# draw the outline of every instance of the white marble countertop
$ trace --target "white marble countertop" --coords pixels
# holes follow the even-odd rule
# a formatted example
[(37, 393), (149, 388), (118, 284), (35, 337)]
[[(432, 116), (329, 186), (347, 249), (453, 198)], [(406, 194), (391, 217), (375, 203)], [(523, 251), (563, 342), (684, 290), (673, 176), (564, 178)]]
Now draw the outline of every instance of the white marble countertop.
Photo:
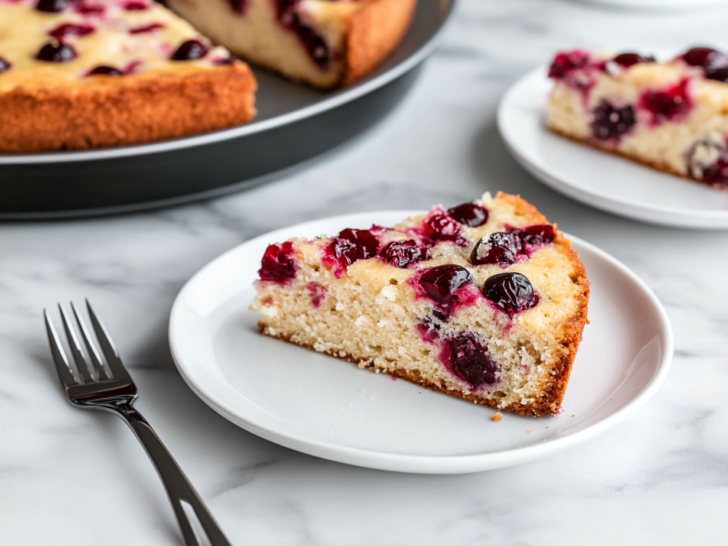
[[(728, 233), (687, 231), (644, 225), (584, 207), (548, 189), (521, 169), (505, 150), (494, 124), (497, 102), (509, 84), (559, 49), (572, 46), (674, 50), (700, 42), (728, 48), (725, 30), (728, 8), (666, 13), (632, 12), (558, 0), (463, 0), (444, 44), (429, 62), (416, 88), (392, 116), (365, 135), (313, 165), (273, 184), (213, 201), (166, 210), (91, 220), (0, 225), (0, 545), (161, 545), (182, 543), (160, 482), (133, 435), (114, 415), (76, 410), (63, 399), (51, 364), (40, 310), (60, 300), (90, 298), (105, 319), (140, 388), (139, 410), (149, 419), (207, 502), (234, 544), (290, 546), (493, 544), (512, 545), (718, 544), (725, 535), (722, 519), (728, 502), (728, 365), (728, 285), (724, 282), (728, 259), (721, 251), (728, 243)], [(638, 273), (663, 301), (675, 329), (676, 351), (672, 372), (654, 399), (626, 422), (589, 442), (538, 462), (503, 470), (460, 476), (404, 475), (344, 466), (297, 453), (252, 436), (218, 416), (188, 389), (172, 364), (166, 340), (168, 314), (174, 297), (189, 276), (216, 255), (258, 234), (305, 220), (363, 210), (424, 208), (439, 202), (450, 205), (472, 199), (487, 190), (520, 193), (564, 229), (607, 250)]]

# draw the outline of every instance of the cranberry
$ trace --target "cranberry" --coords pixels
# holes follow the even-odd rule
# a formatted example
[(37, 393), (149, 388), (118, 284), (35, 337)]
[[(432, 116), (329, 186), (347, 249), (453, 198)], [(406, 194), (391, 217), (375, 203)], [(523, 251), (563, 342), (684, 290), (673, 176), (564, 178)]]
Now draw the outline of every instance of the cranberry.
[(9, 70), (12, 66), (12, 64), (8, 61), (2, 57), (0, 57), (0, 74)]
[(344, 268), (358, 260), (370, 258), (377, 254), (379, 243), (378, 239), (368, 230), (350, 229), (348, 228), (341, 231), (326, 247), (326, 252), (329, 261), (337, 263), (339, 266)]
[(454, 240), (458, 238), (461, 230), (460, 225), (448, 215), (443, 213), (437, 213), (427, 217), (423, 223), (423, 229), (426, 236), (435, 240)]
[(486, 223), (488, 219), (488, 210), (481, 206), (474, 203), (466, 203), (452, 208), (447, 211), (449, 216), (458, 222), (469, 227), (477, 227)]
[(707, 140), (700, 140), (693, 144), (686, 155), (686, 161), (689, 174), (695, 178), (718, 188), (724, 188), (728, 187), (728, 152), (724, 143)]
[(224, 57), (213, 60), (213, 64), (219, 66), (223, 66), (232, 65), (236, 63), (237, 59), (231, 56), (227, 57)]
[(639, 54), (633, 53), (625, 53), (615, 56), (612, 61), (624, 67), (629, 67), (637, 64), (655, 62), (655, 58), (652, 56), (643, 56)]
[(555, 237), (555, 234), (553, 226), (549, 224), (544, 224), (540, 225), (534, 225), (519, 229), (518, 234), (524, 244), (535, 245), (552, 243)]
[(562, 79), (568, 76), (572, 71), (584, 68), (589, 65), (591, 61), (591, 57), (589, 53), (581, 50), (573, 50), (571, 51), (558, 53), (551, 65), (549, 69), (548, 76), (553, 79)]
[(517, 233), (509, 233), (500, 232), (491, 234), (487, 239), (485, 237), (476, 244), (471, 254), (470, 260), (474, 265), (493, 264), (512, 264), (522, 252), (522, 243), (520, 238)]
[(258, 273), (261, 279), (267, 281), (272, 281), (283, 284), (289, 280), (295, 278), (297, 269), (292, 256), (294, 251), (292, 242), (285, 242), (281, 244), (272, 244), (268, 246), (263, 256), (260, 269)]
[(388, 244), (380, 251), (379, 255), (386, 263), (399, 268), (406, 268), (410, 265), (427, 258), (428, 251), (424, 250), (424, 252), (414, 240), (405, 240), (401, 241), (393, 241)]
[(54, 39), (42, 46), (36, 56), (36, 59), (43, 61), (59, 63), (69, 62), (77, 57), (77, 53), (73, 47), (58, 40)]
[(714, 49), (705, 47), (695, 47), (697, 48), (692, 48), (682, 55), (683, 61), (692, 66), (697, 66), (706, 70), (719, 68), (728, 67), (728, 56)]
[(455, 292), (471, 279), (470, 273), (463, 267), (453, 264), (447, 264), (426, 270), (419, 279), (419, 285), (427, 296), (439, 304), (444, 305), (449, 304)]
[(298, 12), (298, 7), (301, 0), (277, 0), (277, 18), (281, 25), (297, 34), (307, 51), (313, 62), (323, 69), (328, 68), (334, 57), (334, 52), (320, 35), (302, 21)]
[(202, 41), (195, 39), (184, 41), (171, 56), (171, 60), (178, 61), (188, 61), (202, 59), (208, 52), (208, 48)]
[(94, 32), (95, 29), (92, 25), (84, 24), (79, 25), (75, 24), (66, 23), (60, 25), (49, 32), (49, 35), (60, 40), (70, 35), (73, 36), (85, 36)]
[(140, 34), (147, 33), (164, 28), (164, 24), (160, 23), (152, 23), (147, 25), (136, 27), (129, 29), (129, 34)]
[(497, 366), (484, 346), (476, 340), (472, 334), (465, 334), (448, 340), (449, 356), (451, 370), (454, 375), (476, 388), (485, 384), (492, 384), (496, 382)]
[(323, 286), (315, 282), (311, 282), (306, 286), (311, 296), (311, 302), (314, 308), (319, 308), (321, 304), (326, 297), (326, 290)]
[(43, 12), (51, 13), (55, 13), (60, 12), (68, 8), (71, 4), (73, 0), (38, 0), (36, 6), (36, 10)]
[(150, 6), (148, 2), (144, 0), (129, 0), (123, 4), (123, 8), (128, 11), (142, 11), (150, 8)]
[(87, 76), (101, 75), (112, 76), (122, 76), (124, 73), (120, 70), (116, 68), (109, 66), (103, 65), (99, 65), (90, 70), (87, 74)]
[(228, 0), (232, 11), (238, 14), (243, 14), (247, 5), (247, 0)]
[(498, 308), (512, 316), (514, 314), (521, 311), (529, 309), (536, 305), (538, 299), (528, 278), (520, 273), (510, 272), (506, 272), (489, 277), (485, 282), (482, 291), (484, 296)]
[(602, 100), (601, 103), (592, 110), (592, 133), (594, 137), (599, 140), (614, 140), (619, 138), (630, 131), (636, 125), (636, 115), (633, 107), (629, 105), (622, 107), (615, 106), (607, 100)]
[(93, 4), (89, 5), (84, 2), (79, 5), (77, 2), (75, 5), (75, 9), (80, 13), (86, 15), (102, 15), (105, 11), (105, 6)]
[(687, 114), (692, 107), (692, 101), (688, 89), (689, 80), (685, 79), (676, 85), (663, 91), (645, 91), (640, 98), (639, 106), (649, 112), (652, 116), (652, 122), (656, 124), (666, 121), (673, 121)]
[(715, 162), (702, 170), (702, 175), (701, 180), (717, 188), (728, 188), (728, 159), (724, 158), (720, 158)]

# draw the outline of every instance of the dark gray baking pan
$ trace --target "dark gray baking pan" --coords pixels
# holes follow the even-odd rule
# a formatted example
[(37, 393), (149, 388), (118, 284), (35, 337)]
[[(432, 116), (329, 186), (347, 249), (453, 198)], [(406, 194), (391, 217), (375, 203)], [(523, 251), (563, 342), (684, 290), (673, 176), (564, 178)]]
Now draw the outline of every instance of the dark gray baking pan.
[(88, 151), (34, 154), (0, 154), (0, 219), (13, 220), (70, 217), (120, 212), (169, 205), (237, 190), (277, 178), (295, 165), (321, 154), (345, 142), (383, 118), (398, 104), (415, 82), (422, 63), (434, 50), (452, 13), (455, 0), (419, 0), (413, 23), (399, 48), (369, 77), (353, 86), (333, 93), (323, 93), (256, 69), (259, 86), (257, 97), (258, 115), (253, 123), (222, 131), (182, 139), (129, 147)]

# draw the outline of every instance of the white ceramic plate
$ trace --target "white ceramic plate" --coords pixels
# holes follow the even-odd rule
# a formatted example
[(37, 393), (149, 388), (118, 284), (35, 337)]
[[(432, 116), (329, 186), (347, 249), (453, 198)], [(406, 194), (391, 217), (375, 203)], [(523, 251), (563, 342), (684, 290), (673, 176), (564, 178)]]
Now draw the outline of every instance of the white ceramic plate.
[(726, 0), (582, 0), (591, 3), (599, 4), (618, 7), (644, 9), (664, 10), (677, 9), (685, 9), (702, 8), (712, 6), (717, 6), (726, 3)]
[(253, 299), (252, 284), (267, 244), (295, 236), (312, 237), (323, 233), (334, 234), (346, 227), (368, 228), (372, 223), (391, 226), (415, 211), (397, 211), (349, 215), (306, 223), (273, 232), (247, 242), (218, 257), (200, 271), (183, 287), (172, 308), (169, 332), (171, 350), (178, 369), (192, 390), (221, 415), (252, 433), (289, 448), (339, 462), (385, 470), (420, 473), (466, 473), (514, 465), (548, 455), (596, 435), (633, 413), (653, 395), (668, 372), (673, 350), (672, 332), (664, 309), (651, 291), (628, 269), (606, 253), (585, 242), (571, 238), (586, 267), (592, 288), (589, 316), (591, 324), (587, 326), (563, 405), (564, 413), (556, 417), (526, 418), (506, 413), (498, 424), (491, 421), (495, 411), (359, 368), (354, 365), (257, 334), (257, 315), (247, 310)]
[(513, 85), (501, 101), (498, 113), (498, 126), (506, 144), (516, 159), (536, 177), (565, 195), (594, 207), (641, 221), (675, 227), (718, 229), (728, 229), (728, 191), (717, 191), (705, 185), (660, 172), (614, 155), (601, 152), (550, 133), (544, 125), (544, 107), (552, 85), (546, 76), (546, 68), (540, 68), (528, 74)]

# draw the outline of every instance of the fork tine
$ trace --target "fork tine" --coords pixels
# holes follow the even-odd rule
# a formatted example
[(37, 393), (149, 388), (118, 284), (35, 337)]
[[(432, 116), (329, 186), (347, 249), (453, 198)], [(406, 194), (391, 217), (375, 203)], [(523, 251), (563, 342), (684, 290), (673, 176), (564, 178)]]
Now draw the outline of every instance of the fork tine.
[(102, 323), (92, 308), (87, 298), (86, 305), (95, 333), (110, 369), (111, 369), (114, 379), (131, 383), (133, 382), (121, 360), (115, 348), (111, 339)]
[(81, 317), (74, 303), (71, 301), (71, 307), (86, 348), (91, 360), (92, 366), (94, 368), (99, 379), (101, 379), (101, 374), (105, 375), (107, 379), (111, 379), (111, 373), (104, 365), (101, 359), (96, 346), (92, 341), (85, 323)]
[(90, 383), (94, 380), (92, 374), (89, 373), (88, 364), (82, 351), (76, 334), (71, 325), (70, 320), (61, 304), (58, 305), (60, 311), (64, 328), (67, 338), (82, 384)]
[(66, 389), (78, 382), (70, 367), (64, 351), (61, 345), (54, 327), (50, 319), (46, 310), (44, 309), (43, 313), (52, 356), (62, 386)]

